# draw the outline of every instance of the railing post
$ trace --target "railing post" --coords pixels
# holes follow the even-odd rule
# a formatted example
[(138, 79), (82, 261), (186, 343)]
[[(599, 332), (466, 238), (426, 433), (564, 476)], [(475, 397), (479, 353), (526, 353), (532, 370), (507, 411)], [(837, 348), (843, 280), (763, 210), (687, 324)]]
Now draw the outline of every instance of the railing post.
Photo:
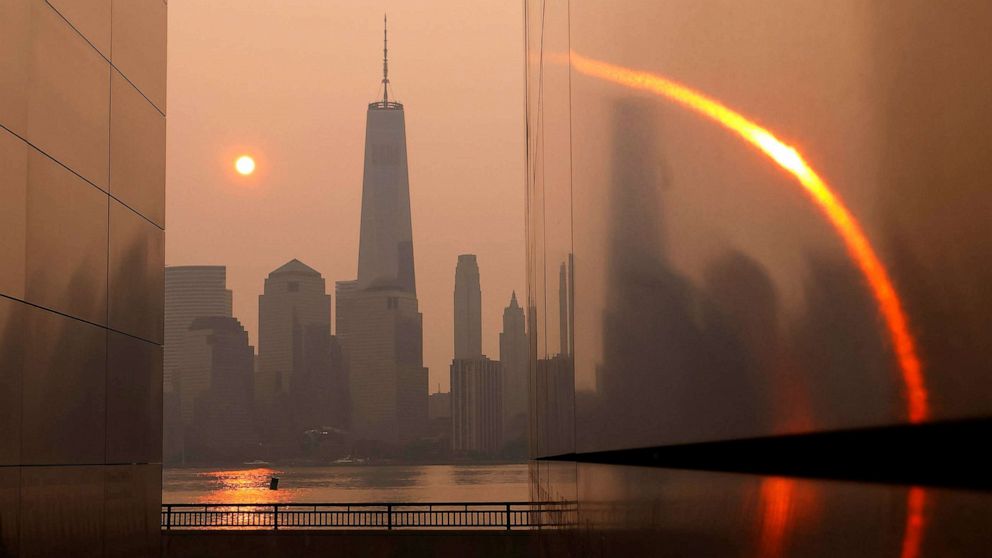
[(387, 504), (387, 530), (391, 530), (392, 528), (392, 504)]
[(273, 517), (274, 517), (273, 522), (274, 530), (278, 530), (279, 526), (278, 517), (279, 519), (279, 507), (278, 503), (273, 505), (274, 510)]
[(167, 504), (166, 507), (166, 529), (171, 531), (172, 515), (172, 504)]
[(506, 530), (509, 531), (511, 530), (511, 507), (509, 503), (508, 502), (505, 506), (506, 512)]

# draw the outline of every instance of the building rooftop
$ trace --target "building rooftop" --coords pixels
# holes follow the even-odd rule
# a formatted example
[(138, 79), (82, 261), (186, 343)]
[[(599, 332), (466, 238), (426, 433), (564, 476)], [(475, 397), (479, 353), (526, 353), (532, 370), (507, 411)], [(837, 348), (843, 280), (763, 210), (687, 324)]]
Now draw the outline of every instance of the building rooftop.
[(315, 275), (320, 276), (319, 272), (295, 258), (285, 264), (270, 273), (270, 275), (285, 274), (296, 274)]

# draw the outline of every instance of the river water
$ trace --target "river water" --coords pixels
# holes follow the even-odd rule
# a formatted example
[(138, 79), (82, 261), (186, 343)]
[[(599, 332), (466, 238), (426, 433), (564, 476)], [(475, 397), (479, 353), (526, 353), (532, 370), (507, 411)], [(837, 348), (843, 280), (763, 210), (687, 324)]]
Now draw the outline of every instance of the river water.
[[(411, 502), (436, 502), (525, 501), (529, 500), (528, 464), (501, 464), (497, 465), (391, 465), (387, 466), (343, 465), (320, 467), (264, 467), (237, 469), (195, 468), (166, 468), (163, 473), (163, 503), (264, 503), (287, 502), (312, 503)], [(279, 490), (268, 490), (271, 476), (279, 476)]]

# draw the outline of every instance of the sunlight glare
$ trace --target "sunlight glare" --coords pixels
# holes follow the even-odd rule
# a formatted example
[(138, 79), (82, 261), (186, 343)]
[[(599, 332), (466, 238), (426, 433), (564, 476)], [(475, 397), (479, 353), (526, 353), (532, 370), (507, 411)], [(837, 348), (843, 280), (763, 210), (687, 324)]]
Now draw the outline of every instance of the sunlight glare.
[(247, 155), (242, 155), (235, 161), (235, 168), (238, 173), (245, 176), (251, 175), (255, 169), (255, 162), (253, 158)]

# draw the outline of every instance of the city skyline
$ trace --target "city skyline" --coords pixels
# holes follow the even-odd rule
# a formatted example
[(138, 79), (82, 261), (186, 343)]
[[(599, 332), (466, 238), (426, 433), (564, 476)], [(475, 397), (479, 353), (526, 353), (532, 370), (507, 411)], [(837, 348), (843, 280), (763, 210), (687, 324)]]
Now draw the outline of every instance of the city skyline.
[[(266, 273), (295, 257), (319, 270), (330, 284), (357, 277), (364, 121), (361, 109), (380, 94), (383, 7), (389, 14), (390, 97), (407, 104), (411, 203), (418, 297), (424, 318), (424, 364), (429, 368), (431, 391), (439, 384), (447, 391), (452, 332), (452, 278), (448, 267), (458, 253), (475, 252), (491, 270), (481, 287), (490, 294), (483, 306), (483, 331), (499, 332), (501, 308), (512, 291), (524, 292), (523, 231), (523, 143), (521, 41), (506, 40), (516, 34), (522, 39), (521, 6), (492, 2), (467, 6), (452, 2), (441, 8), (451, 15), (443, 19), (405, 4), (290, 7), (281, 11), (211, 2), (170, 5), (167, 225), (166, 261), (168, 265), (225, 264), (236, 316), (243, 321), (253, 346), (258, 346), (258, 325), (254, 310)], [(295, 56), (287, 57), (243, 38), (273, 32)], [(232, 163), (243, 152), (253, 154), (258, 166), (251, 177), (237, 176)], [(497, 355), (499, 339), (494, 334), (483, 339), (483, 351)], [(261, 111), (262, 104), (275, 106), (275, 111)], [(491, 227), (506, 233), (494, 236)]]
[[(165, 265), (166, 289), (166, 307), (172, 307), (182, 311), (183, 315), (177, 319), (221, 316), (232, 317), (243, 324), (247, 320), (259, 321), (261, 310), (260, 302), (265, 299), (265, 289), (257, 296), (253, 314), (241, 315), (231, 310), (231, 300), (235, 295), (234, 290), (229, 288), (226, 278), (227, 266), (223, 264)], [(500, 355), (505, 351), (501, 337), (507, 333), (507, 324), (512, 322), (515, 335), (526, 337), (523, 308), (519, 304), (515, 289), (511, 293), (508, 305), (500, 305), (499, 318), (500, 330), (489, 336), (495, 338), (496, 349), (493, 355)], [(262, 277), (263, 285), (277, 277), (284, 289), (288, 287), (286, 275), (312, 275), (322, 283), (327, 282), (323, 273), (297, 258), (291, 257)], [(337, 309), (337, 302), (329, 291), (311, 296), (326, 298), (330, 315), (335, 316)], [(448, 392), (435, 382), (430, 384), (430, 394)], [(256, 358), (260, 355), (257, 339), (250, 339)], [(353, 285), (355, 281), (338, 281), (337, 289)], [(166, 319), (166, 336), (176, 335), (170, 332), (170, 321)], [(485, 344), (487, 337), (482, 331), (481, 343)], [(179, 301), (173, 305), (168, 302), (171, 297)], [(479, 314), (479, 319), (486, 320), (485, 312)], [(332, 335), (337, 335), (337, 327), (331, 330)], [(167, 347), (171, 344), (166, 341), (162, 347)], [(168, 377), (169, 365), (164, 368)], [(481, 282), (482, 275), (478, 274), (477, 280)], [(166, 349), (164, 354), (168, 355), (170, 351)], [(182, 332), (186, 327), (179, 327)], [(265, 367), (259, 364), (261, 370)]]

